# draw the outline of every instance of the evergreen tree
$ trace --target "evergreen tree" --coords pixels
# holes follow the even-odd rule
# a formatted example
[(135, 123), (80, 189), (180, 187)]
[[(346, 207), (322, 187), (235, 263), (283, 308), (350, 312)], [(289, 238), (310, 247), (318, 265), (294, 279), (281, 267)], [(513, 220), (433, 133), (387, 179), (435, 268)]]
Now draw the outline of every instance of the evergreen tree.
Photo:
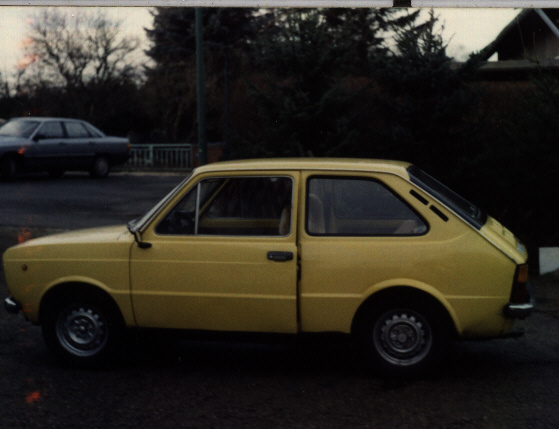
[(559, 161), (559, 148), (557, 144), (559, 137), (559, 80), (548, 71), (542, 68), (529, 77), (528, 81), (486, 85), (484, 96), (487, 106), (482, 128), (477, 134), (478, 144), (467, 165), (473, 195), (480, 200), (480, 204), (509, 228), (519, 234), (520, 238), (531, 248), (541, 246), (559, 246), (559, 229), (548, 227), (555, 224), (557, 215), (554, 202), (559, 184), (557, 169)]
[(355, 75), (368, 75), (370, 71), (370, 57), (383, 57), (388, 51), (385, 45), (385, 39), (390, 29), (395, 26), (400, 26), (413, 19), (418, 12), (409, 15), (401, 16), (400, 12), (391, 8), (360, 8), (356, 9), (338, 8), (329, 8), (319, 10), (329, 28), (329, 32), (337, 39), (345, 38), (351, 41), (346, 57), (346, 70)]
[[(457, 66), (446, 53), (446, 46), (436, 28), (437, 18), (431, 9), (428, 21), (418, 24), (415, 20), (395, 29), (395, 49), (386, 57), (373, 60), (374, 70), (373, 75), (380, 85), (377, 113), (384, 126), (370, 133), (376, 137), (371, 140), (370, 154), (375, 157), (389, 157), (413, 162), (428, 170), (441, 174), (450, 174), (465, 155), (466, 146), (470, 143), (467, 138), (471, 133), (471, 122), (465, 119), (474, 114), (476, 109), (475, 94), (469, 84), (472, 80), (479, 64), (476, 57), (472, 57), (465, 65)], [(440, 161), (444, 156), (445, 162)]]
[[(145, 30), (153, 46), (145, 53), (154, 60), (154, 65), (147, 68), (147, 77), (146, 90), (153, 101), (154, 109), (151, 113), (157, 120), (160, 126), (153, 137), (158, 140), (173, 141), (186, 141), (194, 138), (196, 129), (196, 86), (195, 63), (195, 10), (191, 8), (170, 8), (158, 7), (152, 14), (154, 18), (153, 28)], [(209, 139), (221, 140), (222, 119), (224, 108), (223, 84), (226, 74), (232, 79), (239, 73), (238, 69), (243, 53), (254, 37), (255, 10), (244, 8), (208, 8), (203, 10), (203, 31), (206, 65)]]
[(363, 107), (366, 103), (366, 83), (357, 79), (368, 72), (369, 57), (384, 52), (382, 32), (387, 28), (395, 12), (386, 10), (320, 9), (274, 9), (270, 29), (257, 40), (253, 55), (256, 70), (260, 71), (262, 78), (253, 87), (254, 102), (262, 122), (262, 131), (237, 145), (236, 156), (301, 156), (311, 154), (315, 156), (352, 156), (354, 148), (362, 138), (360, 134), (361, 121), (365, 118)]

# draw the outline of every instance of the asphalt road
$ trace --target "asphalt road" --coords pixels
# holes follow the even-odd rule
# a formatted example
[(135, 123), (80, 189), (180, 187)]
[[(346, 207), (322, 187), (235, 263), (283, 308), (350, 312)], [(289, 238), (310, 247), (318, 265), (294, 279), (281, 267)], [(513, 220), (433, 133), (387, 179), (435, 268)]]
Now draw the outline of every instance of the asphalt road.
[(113, 173), (103, 180), (91, 179), (88, 174), (68, 173), (59, 179), (51, 179), (46, 175), (28, 175), (9, 183), (0, 181), (0, 226), (35, 227), (44, 227), (62, 229), (72, 229), (101, 226), (125, 223), (145, 213), (186, 177), (186, 174), (152, 174)]
[[(52, 361), (42, 341), (40, 329), (0, 309), (0, 428), (202, 428), (513, 428), (559, 428), (559, 278), (551, 275), (534, 279), (538, 308), (534, 315), (517, 325), (527, 333), (522, 338), (456, 343), (447, 365), (432, 377), (413, 380), (392, 381), (366, 371), (349, 343), (318, 340), (284, 341), (265, 344), (192, 340), (147, 333), (139, 335), (126, 363), (117, 368), (90, 371), (62, 368)], [(77, 174), (54, 180), (34, 176), (12, 183), (0, 183), (0, 252), (17, 241), (23, 233), (33, 236), (48, 234), (54, 230), (122, 223), (143, 213), (181, 180), (180, 176), (117, 174), (99, 182)], [(3, 275), (0, 269), (0, 300), (7, 296)]]

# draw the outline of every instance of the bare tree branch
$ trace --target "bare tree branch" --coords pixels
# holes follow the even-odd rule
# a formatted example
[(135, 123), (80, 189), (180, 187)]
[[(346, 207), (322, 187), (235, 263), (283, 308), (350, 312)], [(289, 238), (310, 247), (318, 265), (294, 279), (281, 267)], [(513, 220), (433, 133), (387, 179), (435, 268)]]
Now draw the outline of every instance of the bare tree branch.
[(81, 12), (75, 16), (58, 8), (47, 8), (34, 15), (29, 25), (28, 44), (25, 50), (26, 56), (34, 60), (27, 61), (24, 70), (28, 81), (47, 80), (50, 84), (64, 86), (68, 89), (85, 87), (90, 83), (103, 85), (110, 81), (133, 78), (137, 71), (128, 63), (128, 57), (139, 47), (139, 41), (134, 38), (122, 35), (120, 30), (121, 22), (110, 19), (104, 11), (100, 10), (94, 13)]

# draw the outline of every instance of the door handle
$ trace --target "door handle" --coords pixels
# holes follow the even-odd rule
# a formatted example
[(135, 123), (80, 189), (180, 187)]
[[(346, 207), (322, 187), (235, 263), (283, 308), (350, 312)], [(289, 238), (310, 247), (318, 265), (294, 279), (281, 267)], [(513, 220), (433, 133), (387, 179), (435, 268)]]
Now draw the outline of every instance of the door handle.
[(292, 252), (276, 251), (269, 251), (267, 254), (267, 258), (268, 260), (279, 261), (288, 261), (292, 260), (294, 256)]

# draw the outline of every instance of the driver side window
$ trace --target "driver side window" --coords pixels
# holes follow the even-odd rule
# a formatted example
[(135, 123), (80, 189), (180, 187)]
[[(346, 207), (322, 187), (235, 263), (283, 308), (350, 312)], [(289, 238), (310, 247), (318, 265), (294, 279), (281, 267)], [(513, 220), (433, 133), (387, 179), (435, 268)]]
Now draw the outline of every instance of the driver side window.
[(156, 227), (156, 233), (166, 235), (207, 235), (238, 236), (287, 236), (291, 229), (292, 179), (288, 177), (227, 177), (203, 180), (192, 189), (181, 200)]
[(38, 131), (36, 137), (38, 139), (45, 139), (64, 138), (64, 132), (62, 126), (60, 122), (45, 122)]

